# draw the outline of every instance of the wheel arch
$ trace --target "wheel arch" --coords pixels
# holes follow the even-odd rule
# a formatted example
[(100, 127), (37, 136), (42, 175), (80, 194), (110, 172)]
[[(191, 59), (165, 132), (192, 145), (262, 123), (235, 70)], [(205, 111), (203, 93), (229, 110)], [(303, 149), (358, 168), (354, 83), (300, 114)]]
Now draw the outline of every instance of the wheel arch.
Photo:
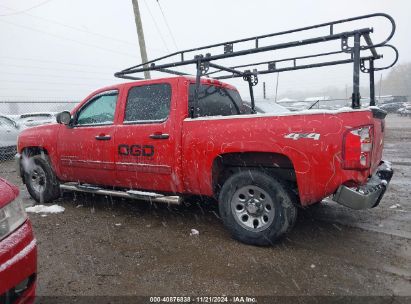
[(287, 156), (281, 153), (263, 152), (242, 152), (240, 153), (227, 153), (218, 155), (213, 161), (212, 168), (212, 184), (214, 196), (217, 198), (224, 182), (233, 174), (242, 170), (251, 169), (249, 168), (260, 170), (264, 172), (286, 184), (298, 195), (298, 190), (295, 170), (291, 159)]
[[(24, 184), (25, 184), (24, 167), (24, 158), (31, 157), (38, 155), (42, 155), (42, 154), (49, 156), (48, 150), (46, 148), (39, 146), (26, 146), (28, 147), (24, 147), (21, 151), (21, 156), (19, 168), (20, 172), (19, 171), (20, 177), (21, 177)], [(51, 165), (54, 171), (54, 169), (52, 163)]]

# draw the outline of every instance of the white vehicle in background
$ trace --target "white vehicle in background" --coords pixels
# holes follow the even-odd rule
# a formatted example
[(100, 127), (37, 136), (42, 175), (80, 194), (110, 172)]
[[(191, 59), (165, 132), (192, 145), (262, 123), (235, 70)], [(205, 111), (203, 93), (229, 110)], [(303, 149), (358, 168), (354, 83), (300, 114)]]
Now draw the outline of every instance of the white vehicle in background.
[(57, 122), (55, 117), (56, 113), (50, 112), (41, 112), (37, 113), (27, 113), (19, 115), (16, 119), (17, 123), (24, 129), (26, 128), (47, 124), (53, 123)]
[[(263, 99), (261, 100), (257, 100), (255, 101), (256, 105), (255, 108), (258, 113), (272, 113), (276, 114), (289, 113), (290, 111), (285, 107), (276, 103), (273, 101)], [(251, 105), (249, 101), (244, 101), (245, 105), (251, 110)]]
[(398, 115), (401, 116), (407, 116), (411, 117), (411, 103), (404, 103), (404, 107), (400, 108), (397, 112)]
[(277, 103), (264, 100), (258, 100), (256, 101), (256, 105), (255, 107), (258, 112), (265, 113), (272, 113), (279, 114), (291, 112), (289, 110), (283, 106)]
[(309, 108), (312, 103), (313, 102), (296, 102), (289, 105), (287, 106), (287, 110), (288, 109), (291, 111), (298, 111), (307, 110)]
[(10, 118), (0, 114), (0, 161), (3, 160), (8, 159), (14, 156), (16, 152), (17, 140), (20, 131), (19, 127), (15, 121)]

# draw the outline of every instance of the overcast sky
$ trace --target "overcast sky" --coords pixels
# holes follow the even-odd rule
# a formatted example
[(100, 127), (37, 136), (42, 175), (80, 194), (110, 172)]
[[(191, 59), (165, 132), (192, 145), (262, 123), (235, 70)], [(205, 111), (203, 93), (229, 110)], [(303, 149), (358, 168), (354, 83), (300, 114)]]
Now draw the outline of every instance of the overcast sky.
[[(97, 88), (122, 81), (113, 77), (113, 73), (141, 62), (131, 0), (0, 0), (0, 35), (1, 39), (0, 56), (0, 98), (15, 99), (22, 97), (37, 99), (80, 100)], [(211, 0), (205, 1), (185, 0), (139, 0), (149, 58), (154, 58), (178, 50), (224, 41), (258, 35), (375, 12), (384, 12), (393, 16), (397, 24), (397, 32), (391, 42), (400, 50), (400, 63), (411, 61), (411, 44), (410, 40), (411, 20), (410, 16), (411, 2), (404, 0), (350, 0), (340, 1), (320, 0), (306, 1), (289, 0), (285, 1), (261, 0)], [(334, 86), (341, 89), (352, 83), (352, 65), (342, 67), (332, 67), (296, 72), (281, 73), (278, 89), (280, 96), (291, 90), (308, 91)], [(357, 24), (362, 27), (374, 26), (374, 41), (378, 41), (388, 34), (388, 23), (380, 20), (372, 20), (367, 23)], [(307, 54), (323, 50), (316, 46), (312, 46), (299, 53), (295, 50), (270, 55), (260, 55), (254, 60), (267, 60), (291, 55)], [(260, 78), (260, 83), (267, 82), (268, 95), (274, 95), (276, 75), (268, 75)], [(242, 94), (246, 94), (247, 88), (241, 80), (231, 82), (238, 86)], [(261, 95), (262, 89), (260, 84), (256, 89), (257, 95)], [(292, 36), (297, 39), (303, 39), (309, 36)], [(362, 77), (362, 85), (366, 85), (366, 78)], [(324, 31), (310, 34), (328, 34)], [(392, 58), (388, 52), (385, 60)], [(243, 62), (234, 59), (233, 63)]]

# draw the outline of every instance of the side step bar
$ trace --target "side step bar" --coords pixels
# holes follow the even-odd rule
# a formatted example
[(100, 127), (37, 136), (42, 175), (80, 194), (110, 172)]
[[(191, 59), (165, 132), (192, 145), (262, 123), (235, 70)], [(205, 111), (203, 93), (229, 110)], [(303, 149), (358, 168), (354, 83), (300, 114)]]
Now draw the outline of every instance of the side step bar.
[(145, 200), (146, 201), (163, 203), (176, 204), (180, 204), (183, 199), (179, 196), (165, 196), (161, 194), (157, 193), (139, 191), (135, 190), (122, 191), (118, 190), (110, 190), (96, 186), (87, 184), (66, 183), (60, 185), (60, 189), (64, 191), (73, 191), (90, 193), (109, 196), (113, 196), (131, 199)]

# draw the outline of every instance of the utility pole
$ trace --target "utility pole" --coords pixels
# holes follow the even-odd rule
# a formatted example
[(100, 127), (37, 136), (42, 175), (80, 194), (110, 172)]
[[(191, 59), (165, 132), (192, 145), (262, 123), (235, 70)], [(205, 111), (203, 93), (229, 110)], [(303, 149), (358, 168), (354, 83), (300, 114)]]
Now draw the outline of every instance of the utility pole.
[[(132, 0), (133, 7), (135, 19), (135, 23), (136, 25), (139, 43), (141, 58), (143, 63), (145, 63), (148, 61), (146, 48), (142, 23), (139, 9), (138, 0)], [(144, 73), (145, 79), (149, 79), (151, 78), (150, 73), (150, 71), (144, 71)], [(144, 64), (144, 68), (148, 68), (148, 64)]]

